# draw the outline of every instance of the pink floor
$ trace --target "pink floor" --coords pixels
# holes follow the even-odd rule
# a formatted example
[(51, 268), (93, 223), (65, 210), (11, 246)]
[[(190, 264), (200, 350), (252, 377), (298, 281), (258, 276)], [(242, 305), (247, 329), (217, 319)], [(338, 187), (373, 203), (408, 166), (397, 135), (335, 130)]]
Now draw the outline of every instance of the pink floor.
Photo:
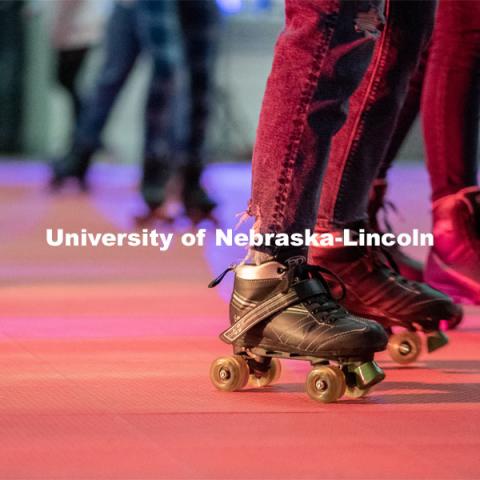
[[(280, 383), (262, 390), (251, 389), (231, 395), (214, 391), (207, 376), (211, 360), (230, 350), (216, 338), (226, 324), (228, 286), (213, 291), (205, 288), (212, 275), (244, 252), (207, 246), (203, 249), (176, 246), (164, 254), (153, 249), (53, 248), (46, 246), (44, 229), (62, 227), (67, 230), (114, 231), (131, 228), (130, 218), (139, 206), (127, 169), (113, 179), (108, 170), (97, 169), (91, 198), (71, 192), (53, 198), (44, 190), (44, 169), (31, 164), (0, 166), (0, 261), (0, 479), (333, 479), (480, 479), (480, 308), (468, 308), (465, 323), (451, 335), (451, 344), (408, 368), (398, 368), (384, 354), (379, 357), (388, 377), (367, 399), (328, 405), (315, 404), (302, 392), (308, 364), (284, 361)], [(395, 221), (397, 230), (429, 227), (426, 179), (419, 166), (401, 166), (394, 172), (395, 186), (392, 195), (408, 222)], [(248, 172), (245, 166), (214, 166), (207, 172), (206, 183), (223, 203), (218, 213), (222, 226), (231, 228), (248, 195)], [(412, 253), (420, 258), (426, 253), (414, 249)], [(179, 223), (177, 233), (187, 228)]]

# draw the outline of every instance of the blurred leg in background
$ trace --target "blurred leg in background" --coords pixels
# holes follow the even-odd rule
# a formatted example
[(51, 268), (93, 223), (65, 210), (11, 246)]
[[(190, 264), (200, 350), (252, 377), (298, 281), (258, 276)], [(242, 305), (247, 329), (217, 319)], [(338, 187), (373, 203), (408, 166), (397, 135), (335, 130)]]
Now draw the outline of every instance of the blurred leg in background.
[(18, 153), (20, 146), (22, 115), (23, 64), (24, 60), (24, 29), (22, 15), (22, 10), (24, 6), (24, 2), (17, 0), (2, 0), (0, 4), (0, 153)]
[(94, 46), (100, 42), (103, 31), (104, 10), (105, 6), (97, 0), (58, 0), (53, 2), (53, 19), (51, 27), (51, 43), (57, 55), (57, 81), (63, 87), (70, 97), (73, 109), (75, 123), (78, 122), (81, 106), (81, 96), (79, 92), (78, 78), (87, 55)]
[[(207, 194), (200, 183), (201, 177), (205, 163), (205, 147), (208, 122), (211, 110), (214, 63), (218, 29), (218, 13), (215, 0), (178, 0), (176, 4), (181, 41), (184, 53), (185, 66), (188, 88), (184, 93), (187, 101), (187, 117), (182, 123), (182, 147), (174, 146), (175, 139), (165, 137), (174, 128), (172, 111), (164, 106), (171, 88), (170, 76), (166, 70), (167, 66), (163, 64), (165, 56), (169, 54), (166, 42), (163, 54), (159, 41), (152, 54), (161, 72), (151, 86), (146, 116), (158, 119), (154, 121), (147, 121), (148, 128), (146, 145), (147, 153), (144, 157), (144, 170), (142, 190), (143, 196), (150, 210), (154, 211), (163, 205), (165, 198), (165, 177), (169, 176), (173, 163), (177, 164), (182, 160), (184, 164), (181, 170), (182, 189), (181, 195), (186, 213), (195, 223), (209, 217), (216, 204)], [(179, 160), (179, 150), (184, 152), (183, 158)], [(163, 21), (168, 21), (169, 17), (164, 15)], [(157, 145), (152, 149), (148, 145)], [(163, 147), (165, 151), (157, 151)]]
[(176, 87), (175, 52), (173, 48), (172, 40), (176, 11), (174, 2), (156, 1), (140, 1), (138, 5), (139, 12), (137, 26), (142, 47), (152, 59), (152, 73), (149, 84), (145, 109), (145, 131), (143, 161), (143, 170), (141, 186), (141, 194), (149, 210), (145, 218), (139, 217), (139, 222), (148, 221), (151, 214), (162, 207), (166, 199), (166, 187), (176, 165), (174, 128), (175, 116), (174, 104)]
[(188, 130), (186, 144), (186, 163), (183, 168), (183, 183), (182, 198), (188, 215), (201, 219), (204, 215), (208, 215), (215, 206), (215, 202), (210, 199), (200, 184), (200, 178), (206, 161), (205, 156), (205, 147), (208, 122), (212, 106), (212, 89), (214, 70), (214, 60), (218, 39), (218, 13), (215, 0), (198, 1), (194, 0), (178, 1), (180, 23), (183, 34), (186, 64), (189, 81), (189, 109), (187, 126)]
[(57, 57), (57, 79), (59, 84), (63, 86), (70, 96), (73, 107), (75, 121), (77, 122), (80, 116), (81, 104), (80, 94), (78, 90), (77, 80), (85, 59), (90, 50), (89, 46), (84, 48), (82, 48), (67, 50), (59, 50)]
[(115, 101), (126, 81), (140, 52), (140, 43), (136, 26), (136, 3), (116, 2), (114, 9), (108, 23), (105, 40), (105, 56), (103, 64), (97, 76), (97, 81), (92, 94), (87, 98), (80, 115), (73, 137), (73, 142), (70, 150), (66, 156), (54, 164), (53, 186), (60, 186), (67, 178), (74, 178), (78, 179), (82, 187), (85, 187), (85, 178), (93, 156), (100, 145), (101, 135)]

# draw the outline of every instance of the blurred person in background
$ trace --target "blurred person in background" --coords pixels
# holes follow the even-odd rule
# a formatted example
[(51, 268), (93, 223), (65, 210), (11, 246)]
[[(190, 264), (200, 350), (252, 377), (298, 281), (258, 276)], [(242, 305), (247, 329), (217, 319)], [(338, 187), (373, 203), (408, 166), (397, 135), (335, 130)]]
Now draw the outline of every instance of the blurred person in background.
[(370, 195), (369, 212), (371, 226), (377, 231), (388, 226), (379, 226), (379, 211), (386, 207), (387, 174), (421, 107), (426, 153), (426, 162), (432, 190), (432, 216), (435, 245), (431, 250), (425, 267), (407, 256), (397, 248), (391, 252), (402, 273), (413, 280), (424, 278), (427, 283), (451, 296), (458, 302), (480, 304), (480, 190), (477, 177), (477, 148), (478, 140), (480, 69), (480, 3), (462, 0), (440, 0), (438, 7), (433, 35), (428, 49), (423, 52), (422, 59), (409, 84), (409, 90), (398, 117), (395, 128)]
[(79, 119), (81, 104), (78, 82), (78, 77), (87, 56), (91, 49), (99, 43), (103, 34), (105, 2), (97, 0), (54, 0), (51, 5), (53, 7), (50, 36), (52, 45), (56, 53), (57, 68), (56, 79), (69, 95), (72, 104), (75, 121)]
[(0, 5), (0, 153), (15, 153), (19, 151), (20, 145), (20, 134), (22, 123), (22, 99), (24, 56), (24, 29), (23, 14), (24, 2), (20, 0), (1, 0)]
[(184, 50), (189, 82), (189, 112), (186, 124), (187, 133), (184, 145), (180, 146), (184, 158), (182, 172), (182, 199), (186, 214), (196, 221), (209, 216), (216, 205), (199, 184), (205, 161), (205, 139), (210, 106), (212, 60), (217, 22), (217, 12), (214, 0), (153, 1), (145, 0), (119, 0), (115, 4), (106, 32), (105, 47), (105, 59), (92, 94), (83, 107), (76, 129), (72, 146), (68, 154), (54, 165), (53, 186), (58, 187), (70, 178), (77, 179), (82, 187), (86, 188), (86, 176), (94, 154), (99, 147), (101, 135), (115, 101), (123, 87), (140, 53), (145, 53), (152, 59), (152, 70), (145, 111), (145, 133), (143, 157), (143, 171), (141, 187), (142, 196), (152, 215), (162, 216), (161, 210), (166, 198), (166, 185), (181, 157), (176, 140), (174, 102), (176, 93), (176, 63), (172, 42), (176, 39), (175, 28), (178, 19)]

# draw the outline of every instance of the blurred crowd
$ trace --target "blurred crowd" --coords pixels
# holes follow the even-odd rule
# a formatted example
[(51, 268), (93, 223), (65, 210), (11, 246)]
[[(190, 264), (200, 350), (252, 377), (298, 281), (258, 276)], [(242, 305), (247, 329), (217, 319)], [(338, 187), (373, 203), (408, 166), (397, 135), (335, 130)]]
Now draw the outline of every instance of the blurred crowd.
[[(148, 216), (164, 204), (167, 184), (173, 174), (179, 172), (182, 201), (189, 216), (207, 217), (215, 205), (200, 185), (200, 179), (206, 160), (207, 133), (213, 108), (223, 108), (223, 122), (235, 123), (235, 108), (231, 108), (227, 94), (215, 85), (215, 66), (223, 19), (239, 12), (250, 13), (280, 11), (283, 16), (281, 1), (260, 0), (5, 0), (0, 3), (0, 63), (3, 74), (0, 80), (0, 155), (23, 154), (22, 133), (25, 129), (25, 104), (30, 109), (53, 88), (61, 91), (69, 118), (62, 122), (43, 113), (42, 123), (54, 123), (53, 129), (67, 131), (65, 140), (53, 159), (41, 151), (40, 156), (49, 160), (52, 166), (51, 185), (56, 189), (74, 180), (84, 189), (88, 189), (88, 172), (96, 153), (109, 150), (109, 145), (104, 146), (104, 132), (107, 124), (116, 114), (113, 110), (141, 58), (148, 66), (148, 81), (136, 83), (145, 99), (139, 132), (143, 132), (142, 149), (135, 160), (142, 165), (141, 193), (149, 211)], [(36, 87), (34, 98), (25, 98), (25, 77), (29, 76), (26, 62), (31, 62), (36, 52), (27, 25), (40, 18), (48, 33), (49, 63), (48, 85)], [(242, 152), (248, 159), (251, 143), (247, 143)], [(41, 78), (28, 78), (29, 82), (41, 84)], [(97, 65), (91, 68), (91, 57), (97, 58)], [(84, 82), (85, 70), (90, 74), (89, 82)], [(129, 121), (128, 131), (138, 122)]]
[[(154, 212), (164, 204), (167, 184), (172, 172), (182, 166), (182, 199), (186, 209), (200, 209), (207, 215), (216, 206), (199, 184), (205, 161), (206, 130), (211, 107), (213, 59), (217, 39), (218, 13), (216, 3), (212, 0), (152, 1), (116, 1), (105, 30), (103, 63), (99, 70), (93, 89), (82, 103), (75, 89), (75, 74), (79, 69), (94, 35), (88, 35), (90, 25), (96, 24), (87, 20), (83, 45), (75, 44), (73, 49), (58, 48), (58, 80), (71, 95), (76, 118), (70, 149), (66, 155), (54, 162), (52, 186), (59, 187), (68, 179), (76, 179), (85, 190), (87, 186), (86, 177), (94, 154), (101, 146), (102, 133), (117, 98), (126, 82), (139, 55), (147, 55), (152, 65), (144, 113), (143, 169), (141, 191), (150, 212)], [(68, 33), (64, 35), (64, 22), (60, 17), (68, 17), (76, 21), (82, 16), (69, 13), (71, 9), (83, 7), (86, 17), (98, 14), (88, 1), (62, 2), (53, 31), (57, 44), (65, 44), (58, 39), (72, 37), (75, 30), (74, 25), (65, 29)], [(176, 60), (173, 41), (180, 41), (183, 49), (184, 66), (188, 79), (188, 91), (178, 91), (176, 79)], [(187, 101), (188, 107), (181, 130), (177, 131), (175, 119), (177, 98), (181, 95)]]

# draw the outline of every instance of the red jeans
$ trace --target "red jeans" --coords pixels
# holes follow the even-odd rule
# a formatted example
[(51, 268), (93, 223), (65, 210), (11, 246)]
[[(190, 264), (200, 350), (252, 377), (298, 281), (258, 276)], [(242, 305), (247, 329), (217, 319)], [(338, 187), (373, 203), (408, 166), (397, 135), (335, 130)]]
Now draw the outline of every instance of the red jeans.
[(477, 163), (478, 115), (479, 100), (478, 91), (479, 84), (480, 40), (480, 2), (476, 1), (441, 0), (440, 3), (426, 71), (425, 83), (422, 98), (422, 114), (427, 157), (427, 166), (430, 174), (433, 201), (447, 194), (455, 193), (465, 187), (477, 184)]
[(401, 111), (396, 129), (379, 174), (379, 178), (385, 178), (389, 169), (421, 106), (428, 167), (432, 190), (432, 200), (436, 200), (446, 195), (455, 193), (466, 187), (477, 185), (477, 157), (479, 89), (480, 39), (480, 2), (460, 0), (440, 0), (435, 23), (433, 36), (429, 50), (425, 52), (424, 59), (410, 83), (408, 95)]
[(260, 233), (276, 232), (295, 233), (313, 227), (317, 211), (320, 188), (332, 137), (342, 126), (346, 118), (348, 100), (359, 84), (369, 64), (375, 43), (374, 38), (378, 33), (377, 27), (382, 20), (380, 0), (356, 0), (350, 1), (328, 0), (286, 0), (286, 25), (276, 44), (274, 59), (263, 102), (253, 159), (252, 196), (249, 207), (249, 213), (257, 218), (256, 227)]

